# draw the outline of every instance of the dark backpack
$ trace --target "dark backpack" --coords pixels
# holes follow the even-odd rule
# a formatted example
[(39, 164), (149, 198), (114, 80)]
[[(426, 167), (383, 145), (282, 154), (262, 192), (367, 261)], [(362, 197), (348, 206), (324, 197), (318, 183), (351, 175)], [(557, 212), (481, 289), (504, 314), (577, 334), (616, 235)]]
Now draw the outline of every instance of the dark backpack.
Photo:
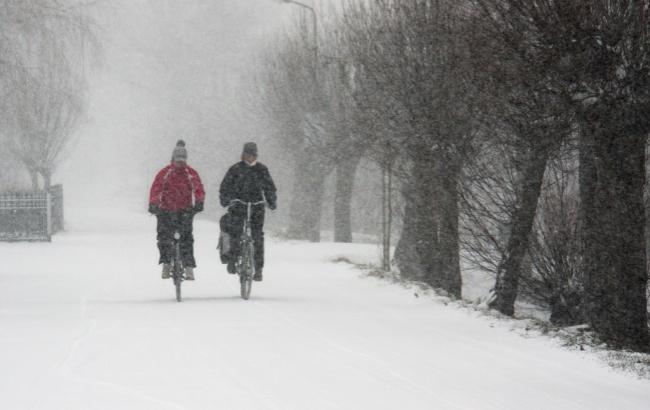
[(231, 246), (231, 236), (229, 232), (231, 231), (231, 217), (228, 212), (221, 217), (220, 222), (220, 234), (217, 248), (220, 252), (220, 257), (222, 264), (227, 264), (229, 261), (229, 257)]

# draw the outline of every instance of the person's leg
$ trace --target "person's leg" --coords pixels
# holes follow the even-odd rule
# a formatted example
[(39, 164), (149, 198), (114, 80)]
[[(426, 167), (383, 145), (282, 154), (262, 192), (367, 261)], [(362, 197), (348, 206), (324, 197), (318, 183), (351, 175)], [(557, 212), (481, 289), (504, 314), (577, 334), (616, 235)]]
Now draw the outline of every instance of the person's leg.
[(264, 223), (265, 211), (263, 207), (259, 207), (253, 211), (251, 219), (251, 232), (254, 243), (255, 251), (255, 266), (256, 276), (260, 281), (262, 277), (262, 272), (264, 265), (264, 234), (263, 227)]
[(157, 215), (157, 242), (160, 256), (159, 259), (159, 264), (167, 264), (171, 263), (173, 250), (172, 249), (172, 230), (170, 214), (165, 212)]
[(230, 243), (230, 252), (229, 259), (232, 263), (236, 262), (239, 257), (241, 250), (241, 237), (243, 229), (244, 221), (246, 217), (246, 209), (242, 210), (238, 208), (231, 208), (229, 211), (230, 215), (228, 232), (231, 238)]
[(178, 227), (180, 235), (180, 245), (181, 257), (185, 268), (195, 268), (196, 266), (193, 249), (194, 240), (193, 235), (193, 214), (189, 212), (182, 212), (178, 214)]

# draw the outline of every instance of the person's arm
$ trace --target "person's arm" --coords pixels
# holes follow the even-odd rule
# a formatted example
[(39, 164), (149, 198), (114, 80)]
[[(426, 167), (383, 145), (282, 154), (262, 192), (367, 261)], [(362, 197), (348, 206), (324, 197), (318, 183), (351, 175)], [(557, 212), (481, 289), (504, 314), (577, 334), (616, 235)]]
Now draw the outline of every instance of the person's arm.
[(194, 193), (194, 201), (195, 203), (194, 207), (194, 211), (198, 212), (202, 212), (204, 207), (205, 195), (205, 191), (200, 177), (197, 171), (193, 169), (190, 169), (190, 173), (192, 180), (192, 186)]
[(154, 213), (154, 214), (158, 212), (160, 207), (163, 190), (164, 182), (164, 177), (168, 169), (163, 168), (156, 176), (150, 190), (149, 203), (149, 212)]
[(268, 169), (269, 168), (264, 168), (262, 175), (263, 175), (263, 192), (269, 207), (271, 210), (275, 210), (277, 206), (277, 190), (273, 180)]
[(224, 177), (221, 183), (220, 188), (220, 202), (223, 207), (228, 207), (233, 199), (234, 191), (234, 169), (230, 168)]

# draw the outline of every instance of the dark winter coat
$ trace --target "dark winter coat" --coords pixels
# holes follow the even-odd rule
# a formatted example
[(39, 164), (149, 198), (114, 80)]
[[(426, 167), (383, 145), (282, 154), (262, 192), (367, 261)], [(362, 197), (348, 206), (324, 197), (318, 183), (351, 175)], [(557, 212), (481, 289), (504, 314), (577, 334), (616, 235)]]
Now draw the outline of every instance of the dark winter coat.
[(194, 203), (202, 205), (205, 199), (205, 192), (199, 175), (194, 169), (187, 165), (177, 167), (172, 163), (161, 170), (156, 176), (150, 191), (150, 205), (164, 211), (176, 211), (187, 210), (193, 208), (193, 194), (194, 196)]
[(275, 209), (277, 204), (276, 187), (266, 166), (258, 162), (254, 165), (249, 165), (243, 161), (241, 161), (230, 168), (226, 174), (220, 186), (220, 201), (223, 207), (229, 206), (232, 200), (237, 199), (246, 202), (258, 202), (265, 199), (271, 209)]

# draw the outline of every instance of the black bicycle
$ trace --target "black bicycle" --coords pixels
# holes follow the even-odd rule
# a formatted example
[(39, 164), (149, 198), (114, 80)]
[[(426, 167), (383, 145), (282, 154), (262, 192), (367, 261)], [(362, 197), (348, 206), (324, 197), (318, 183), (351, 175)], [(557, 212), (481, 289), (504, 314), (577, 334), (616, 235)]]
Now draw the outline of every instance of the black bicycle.
[(236, 199), (229, 204), (232, 206), (237, 203), (247, 206), (247, 216), (244, 222), (243, 229), (240, 241), (240, 254), (235, 265), (240, 281), (240, 294), (243, 300), (249, 300), (252, 288), (253, 278), (255, 274), (255, 254), (254, 243), (251, 232), (251, 216), (252, 206), (264, 205), (267, 201), (251, 202), (246, 202)]

